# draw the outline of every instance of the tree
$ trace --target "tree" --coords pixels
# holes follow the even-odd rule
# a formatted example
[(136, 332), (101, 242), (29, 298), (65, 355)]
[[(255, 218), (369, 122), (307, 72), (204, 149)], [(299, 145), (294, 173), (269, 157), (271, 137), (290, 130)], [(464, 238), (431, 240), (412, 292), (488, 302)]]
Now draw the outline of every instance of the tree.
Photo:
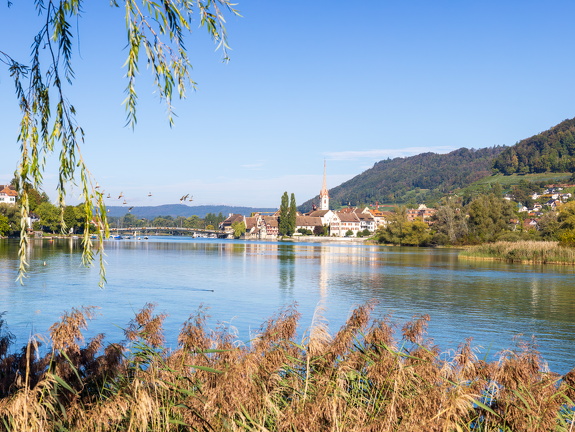
[(61, 227), (61, 221), (60, 212), (58, 208), (54, 205), (48, 202), (44, 202), (37, 207), (36, 212), (39, 218), (39, 223), (43, 231), (48, 231), (52, 233), (56, 233)]
[(569, 246), (575, 246), (575, 201), (571, 201), (562, 206), (559, 212), (557, 220), (559, 224), (559, 228), (557, 236), (560, 240), (561, 244)]
[(461, 199), (453, 197), (448, 197), (446, 204), (439, 206), (432, 218), (433, 222), (433, 227), (437, 234), (436, 238), (444, 238), (445, 241), (440, 241), (440, 243), (444, 243), (453, 244), (462, 239), (468, 232), (467, 222), (465, 213), (461, 210), (462, 204)]
[(384, 243), (388, 243), (401, 245), (404, 237), (404, 232), (407, 222), (408, 224), (407, 213), (407, 209), (403, 206), (395, 207), (395, 212), (388, 218), (388, 222), (385, 226), (381, 226), (377, 231), (375, 235), (376, 242)]
[(280, 216), (279, 217), (278, 232), (280, 236), (284, 236), (289, 235), (289, 205), (289, 200), (287, 191), (282, 194), (281, 201), (279, 212)]
[(237, 221), (232, 223), (233, 234), (236, 239), (240, 238), (246, 231), (246, 226), (244, 222), (245, 221), (237, 222)]
[[(18, 139), (22, 151), (16, 174), (20, 204), (21, 222), (20, 281), (25, 273), (27, 240), (25, 219), (29, 216), (31, 200), (25, 185), (29, 184), (41, 188), (45, 156), (59, 150), (58, 205), (63, 208), (67, 185), (75, 179), (78, 169), (87, 225), (94, 218), (98, 227), (100, 239), (107, 235), (107, 221), (103, 194), (97, 190), (80, 150), (84, 137), (83, 129), (76, 122), (76, 110), (67, 96), (67, 90), (74, 80), (72, 57), (75, 37), (80, 30), (80, 18), (84, 19), (83, 0), (47, 0), (35, 3), (38, 14), (43, 16), (42, 26), (32, 37), (30, 62), (26, 65), (6, 51), (0, 49), (0, 62), (6, 66), (14, 82), (17, 101), (22, 111)], [(141, 55), (145, 57), (159, 95), (168, 108), (168, 122), (173, 124), (172, 103), (174, 96), (185, 97), (186, 89), (195, 85), (190, 75), (191, 67), (185, 43), (187, 35), (198, 26), (193, 23), (199, 18), (199, 24), (204, 27), (227, 59), (227, 37), (224, 10), (231, 14), (238, 14), (230, 0), (171, 2), (151, 2), (140, 0), (110, 1), (112, 8), (125, 7), (127, 36), (126, 83), (126, 99), (127, 125), (133, 128), (137, 121), (136, 113), (137, 95), (135, 84), (141, 62)], [(83, 262), (87, 265), (94, 258), (86, 229)], [(99, 241), (101, 284), (106, 280), (103, 259), (103, 241)]]
[(9, 232), (10, 230), (9, 220), (8, 217), (7, 217), (2, 214), (0, 214), (0, 237), (3, 236)]
[(468, 222), (469, 232), (474, 241), (486, 242), (495, 241), (499, 235), (510, 229), (511, 219), (515, 218), (513, 203), (491, 193), (489, 194), (482, 194), (477, 197), (468, 205), (467, 210), (469, 217)]
[(294, 193), (291, 193), (290, 204), (288, 214), (288, 236), (292, 236), (295, 232), (297, 220), (297, 207)]

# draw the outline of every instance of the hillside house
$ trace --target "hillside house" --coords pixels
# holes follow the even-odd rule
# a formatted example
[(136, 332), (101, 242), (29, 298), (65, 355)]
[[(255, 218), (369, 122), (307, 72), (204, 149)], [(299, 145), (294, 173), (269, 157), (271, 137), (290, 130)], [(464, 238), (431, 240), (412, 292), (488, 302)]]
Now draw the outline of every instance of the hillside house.
[(414, 221), (418, 219), (422, 220), (430, 225), (431, 221), (431, 217), (436, 213), (436, 209), (428, 208), (425, 204), (421, 204), (417, 209), (407, 209), (407, 217), (408, 221)]
[(0, 185), (0, 204), (2, 203), (12, 205), (16, 205), (16, 202), (18, 194), (13, 186), (9, 185)]

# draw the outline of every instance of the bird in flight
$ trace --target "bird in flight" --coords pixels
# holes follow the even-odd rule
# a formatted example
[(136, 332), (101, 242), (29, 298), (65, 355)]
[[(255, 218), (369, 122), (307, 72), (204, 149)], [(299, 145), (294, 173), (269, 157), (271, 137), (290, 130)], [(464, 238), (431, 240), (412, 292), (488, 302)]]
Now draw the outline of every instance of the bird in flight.
[(135, 207), (133, 206), (129, 208), (128, 211), (129, 212)]
[(124, 196), (122, 191), (118, 197), (118, 199), (121, 199), (123, 196), (124, 198)]
[(151, 197), (152, 195), (152, 194), (150, 191), (148, 194), (148, 197)]
[(180, 202), (186, 201), (189, 196), (189, 194), (187, 194), (185, 195), (180, 198)]

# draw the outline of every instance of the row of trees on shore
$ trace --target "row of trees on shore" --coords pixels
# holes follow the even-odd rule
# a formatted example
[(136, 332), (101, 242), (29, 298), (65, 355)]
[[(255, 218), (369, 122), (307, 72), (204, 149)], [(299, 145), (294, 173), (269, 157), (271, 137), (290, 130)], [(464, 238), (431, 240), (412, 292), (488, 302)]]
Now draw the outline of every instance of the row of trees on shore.
[(401, 245), (423, 246), (440, 245), (467, 245), (503, 241), (537, 240), (552, 241), (559, 241), (564, 245), (575, 246), (575, 201), (568, 202), (560, 206), (555, 210), (549, 210), (538, 216), (536, 228), (525, 227), (524, 221), (528, 214), (518, 212), (517, 203), (503, 198), (499, 184), (488, 193), (479, 194), (466, 205), (461, 197), (454, 196), (443, 198), (429, 224), (421, 220), (408, 221), (406, 207), (397, 207), (395, 213), (389, 217), (387, 225), (379, 228), (374, 237), (377, 242)]

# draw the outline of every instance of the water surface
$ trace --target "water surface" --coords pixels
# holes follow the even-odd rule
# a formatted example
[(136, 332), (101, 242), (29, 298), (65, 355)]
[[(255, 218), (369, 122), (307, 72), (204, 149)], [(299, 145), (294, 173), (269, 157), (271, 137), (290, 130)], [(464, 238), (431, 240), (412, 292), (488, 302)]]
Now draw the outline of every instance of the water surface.
[(4, 311), (11, 332), (23, 343), (31, 334), (45, 333), (63, 312), (75, 307), (92, 305), (99, 307), (97, 318), (90, 323), (89, 335), (104, 331), (109, 342), (123, 339), (122, 329), (146, 302), (157, 303), (156, 311), (169, 314), (165, 325), (169, 343), (173, 343), (181, 325), (201, 304), (209, 306), (210, 326), (225, 325), (236, 331), (240, 339), (248, 340), (265, 320), (282, 308), (296, 303), (301, 314), (300, 338), (310, 324), (316, 307), (320, 302), (326, 306), (326, 315), (332, 331), (338, 330), (354, 307), (372, 300), (378, 301), (373, 317), (390, 316), (400, 326), (415, 315), (430, 314), (429, 335), (442, 350), (454, 349), (468, 337), (473, 337), (473, 345), (480, 347), (480, 356), (491, 356), (497, 352), (514, 346), (514, 338), (521, 334), (527, 340), (534, 336), (544, 357), (552, 370), (563, 373), (575, 367), (572, 351), (575, 346), (575, 275), (572, 267), (563, 266), (522, 265), (483, 261), (459, 261), (455, 250), (310, 243), (251, 242), (173, 237), (150, 237), (149, 240), (106, 240), (107, 284), (103, 290), (98, 287), (98, 268), (81, 267), (79, 240), (37, 240), (29, 253), (30, 270), (23, 286), (15, 281), (18, 266), (16, 241), (0, 240), (0, 312)]

